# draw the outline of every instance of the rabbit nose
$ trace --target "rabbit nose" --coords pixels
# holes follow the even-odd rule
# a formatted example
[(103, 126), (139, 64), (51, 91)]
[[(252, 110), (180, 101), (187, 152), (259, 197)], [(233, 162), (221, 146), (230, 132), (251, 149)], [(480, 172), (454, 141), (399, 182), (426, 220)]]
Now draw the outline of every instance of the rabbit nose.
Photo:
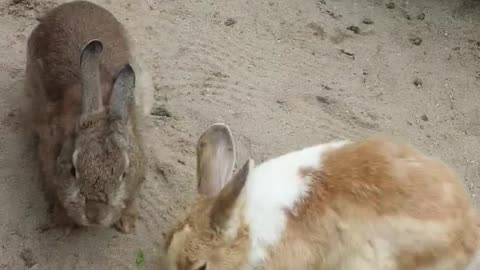
[(106, 219), (108, 215), (108, 211), (107, 206), (100, 202), (92, 201), (88, 201), (86, 204), (86, 216), (89, 222), (93, 224), (100, 224)]

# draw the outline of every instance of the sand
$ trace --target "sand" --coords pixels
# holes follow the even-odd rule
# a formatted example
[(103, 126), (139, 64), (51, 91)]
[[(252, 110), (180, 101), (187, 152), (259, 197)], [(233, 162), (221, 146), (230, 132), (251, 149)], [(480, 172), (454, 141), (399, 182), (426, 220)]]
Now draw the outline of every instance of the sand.
[(37, 0), (1, 0), (0, 9), (0, 269), (136, 269), (135, 259), (141, 251), (144, 256), (144, 269), (154, 269), (164, 233), (176, 216), (184, 211), (195, 191), (195, 145), (198, 137), (211, 123), (224, 122), (232, 128), (237, 145), (240, 164), (250, 156), (258, 162), (294, 149), (335, 139), (349, 138), (354, 139), (373, 134), (390, 134), (406, 140), (425, 152), (446, 161), (455, 169), (476, 202), (480, 192), (480, 1), (437, 0), (393, 1), (394, 5), (378, 0), (288, 0), (266, 1), (244, 0), (98, 0), (94, 1), (109, 9), (125, 24), (147, 61), (147, 66), (153, 77), (155, 96), (153, 114), (148, 117), (145, 132), (148, 144), (149, 170), (141, 201), (141, 217), (135, 234), (123, 235), (112, 229), (86, 229), (66, 237), (56, 230), (42, 231), (42, 226), (47, 223), (46, 207), (36, 174), (34, 145), (22, 109), (26, 100), (23, 89), (26, 41), (39, 16), (61, 1)]

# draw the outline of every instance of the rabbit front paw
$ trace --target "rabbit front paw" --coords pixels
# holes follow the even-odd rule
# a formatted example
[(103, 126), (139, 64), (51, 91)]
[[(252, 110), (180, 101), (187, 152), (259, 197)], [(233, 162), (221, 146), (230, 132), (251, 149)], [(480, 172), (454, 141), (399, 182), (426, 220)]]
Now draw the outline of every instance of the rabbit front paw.
[(137, 218), (137, 215), (129, 213), (125, 213), (127, 214), (123, 214), (118, 222), (114, 224), (115, 228), (122, 233), (127, 234), (133, 233), (135, 230)]
[(121, 218), (114, 225), (115, 228), (122, 233), (129, 234), (129, 233), (133, 233), (135, 231), (136, 223), (138, 216), (137, 206), (135, 201), (132, 201), (127, 207), (122, 214)]

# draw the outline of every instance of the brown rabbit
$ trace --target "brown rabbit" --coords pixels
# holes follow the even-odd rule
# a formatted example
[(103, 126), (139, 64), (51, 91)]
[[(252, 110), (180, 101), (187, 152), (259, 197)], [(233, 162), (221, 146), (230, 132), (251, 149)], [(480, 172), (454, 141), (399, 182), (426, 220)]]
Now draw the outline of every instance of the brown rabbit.
[(140, 136), (137, 125), (139, 114), (136, 105), (135, 73), (130, 65), (131, 51), (125, 29), (109, 11), (95, 4), (85, 1), (75, 1), (58, 6), (45, 15), (38, 26), (34, 29), (28, 41), (27, 64), (27, 87), (32, 99), (33, 128), (38, 140), (38, 150), (42, 177), (45, 190), (56, 224), (71, 227), (75, 225), (88, 226), (114, 226), (126, 234), (134, 229), (137, 216), (136, 196), (145, 178), (144, 157)]
[(165, 270), (430, 270), (476, 270), (479, 265), (480, 252), (479, 217), (461, 183), (444, 163), (426, 156), (409, 146), (386, 138), (372, 138), (354, 142), (346, 141), (323, 144), (292, 152), (270, 160), (256, 167), (251, 159), (232, 177), (235, 154), (232, 134), (225, 125), (217, 124), (209, 128), (198, 141), (197, 156), (199, 195), (187, 217), (174, 228), (167, 238)]

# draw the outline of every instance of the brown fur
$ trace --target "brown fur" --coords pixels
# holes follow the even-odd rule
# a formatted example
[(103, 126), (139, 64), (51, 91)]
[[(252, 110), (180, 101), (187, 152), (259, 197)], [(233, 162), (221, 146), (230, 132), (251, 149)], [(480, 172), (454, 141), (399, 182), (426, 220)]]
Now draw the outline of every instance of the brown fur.
[[(111, 84), (115, 75), (129, 62), (130, 52), (125, 29), (111, 13), (98, 5), (85, 1), (75, 1), (55, 7), (41, 19), (41, 23), (34, 29), (28, 41), (29, 52), (32, 59), (41, 58), (43, 63), (43, 82), (46, 90), (46, 94), (49, 101), (57, 101), (64, 97), (65, 89), (71, 88), (74, 81), (79, 83), (80, 75), (80, 53), (85, 44), (93, 39), (99, 39), (104, 43), (104, 47), (101, 62), (102, 81), (106, 84)], [(103, 99), (106, 105), (111, 89), (105, 88)]]
[[(169, 234), (166, 246), (171, 270), (193, 270), (207, 263), (207, 270), (226, 269), (301, 270), (350, 270), (354, 269), (385, 270), (406, 270), (421, 269), (464, 270), (480, 247), (479, 223), (478, 215), (460, 181), (443, 162), (427, 157), (410, 146), (385, 138), (375, 137), (347, 145), (325, 154), (320, 171), (307, 167), (299, 169), (299, 175), (311, 183), (310, 190), (306, 197), (297, 204), (294, 210), (287, 212), (288, 223), (279, 243), (270, 249), (268, 258), (256, 268), (244, 268), (247, 261), (248, 247), (248, 229), (241, 217), (235, 219), (236, 214), (230, 214), (230, 227), (217, 234), (210, 224), (216, 198), (200, 196), (186, 219)], [(229, 199), (235, 202), (233, 211), (242, 211), (242, 195)], [(232, 250), (234, 243), (238, 245), (236, 251)], [(233, 234), (231, 228), (239, 224)], [(227, 246), (230, 252), (222, 252)]]
[[(73, 194), (71, 177), (72, 155), (75, 149), (79, 150), (77, 166), (81, 176), (81, 183), (77, 184), (80, 196), (99, 205), (112, 214), (120, 230), (127, 232), (132, 230), (136, 221), (135, 198), (145, 175), (142, 145), (137, 128), (137, 118), (132, 101), (127, 106), (129, 116), (127, 124), (121, 124), (111, 117), (109, 111), (113, 87), (117, 77), (131, 59), (129, 42), (124, 28), (109, 11), (95, 4), (85, 1), (74, 1), (54, 8), (41, 19), (41, 23), (33, 30), (28, 41), (26, 77), (27, 81), (26, 87), (32, 98), (32, 120), (35, 133), (39, 140), (38, 149), (41, 172), (47, 198), (54, 212), (54, 218), (64, 225), (85, 224), (76, 216), (85, 212), (85, 205), (78, 203), (74, 205), (67, 202)], [(101, 92), (101, 106), (96, 113), (81, 113), (82, 91), (80, 61), (81, 52), (87, 43), (94, 39), (100, 40), (103, 46), (99, 64), (99, 83), (91, 85)], [(122, 196), (125, 205), (121, 207), (107, 204), (107, 198), (115, 193), (126, 193)], [(124, 187), (120, 187), (119, 178), (124, 172), (126, 163), (123, 157), (124, 152), (128, 154), (129, 166), (126, 174)]]

